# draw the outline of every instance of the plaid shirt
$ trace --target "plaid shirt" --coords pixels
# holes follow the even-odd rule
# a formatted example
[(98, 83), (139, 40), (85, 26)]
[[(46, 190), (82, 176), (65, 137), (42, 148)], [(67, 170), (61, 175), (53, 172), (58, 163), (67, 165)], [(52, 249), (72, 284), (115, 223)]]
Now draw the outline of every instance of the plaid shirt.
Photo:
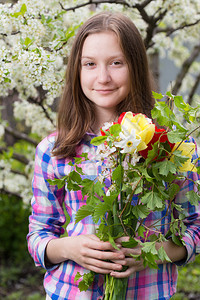
[[(77, 272), (84, 273), (85, 269), (71, 260), (66, 261), (48, 268), (45, 265), (44, 257), (46, 245), (51, 239), (58, 238), (65, 232), (64, 226), (66, 219), (62, 204), (64, 204), (71, 220), (67, 227), (68, 235), (73, 236), (83, 234), (92, 234), (96, 232), (96, 226), (93, 222), (90, 216), (75, 224), (75, 215), (78, 209), (86, 203), (82, 199), (81, 192), (68, 191), (66, 187), (58, 190), (56, 186), (50, 186), (46, 179), (60, 178), (70, 172), (71, 168), (68, 164), (69, 159), (58, 159), (50, 155), (55, 141), (56, 134), (51, 134), (39, 144), (36, 151), (35, 168), (33, 183), (32, 214), (30, 218), (29, 233), (27, 237), (29, 251), (35, 262), (36, 266), (41, 266), (47, 270), (44, 280), (44, 287), (48, 296), (52, 299), (88, 300), (91, 299), (95, 300), (102, 299), (103, 291), (103, 275), (96, 275), (95, 280), (91, 288), (85, 292), (80, 292), (78, 288), (78, 283), (73, 281)], [(130, 276), (128, 286), (127, 295), (126, 299), (152, 300), (155, 299), (170, 299), (176, 290), (177, 276), (177, 265), (181, 265), (194, 260), (196, 254), (200, 253), (200, 207), (195, 207), (189, 204), (185, 195), (186, 192), (194, 189), (194, 185), (192, 181), (185, 181), (175, 200), (176, 203), (181, 203), (187, 214), (185, 221), (187, 228), (184, 238), (188, 254), (185, 262), (161, 264), (158, 269), (146, 269), (135, 273)], [(85, 174), (91, 179), (97, 178), (100, 170), (95, 161), (95, 155), (96, 147), (90, 144), (91, 134), (86, 134), (83, 140), (77, 148), (77, 154), (88, 152), (90, 160), (83, 163), (82, 167)], [(169, 228), (163, 224), (168, 224), (170, 215), (165, 216), (166, 210), (158, 212), (154, 212), (149, 215), (145, 222), (147, 226), (161, 218), (161, 232), (166, 233)], [(190, 173), (189, 177), (195, 181), (199, 179), (197, 173)], [(193, 159), (197, 158), (197, 153), (194, 153)]]

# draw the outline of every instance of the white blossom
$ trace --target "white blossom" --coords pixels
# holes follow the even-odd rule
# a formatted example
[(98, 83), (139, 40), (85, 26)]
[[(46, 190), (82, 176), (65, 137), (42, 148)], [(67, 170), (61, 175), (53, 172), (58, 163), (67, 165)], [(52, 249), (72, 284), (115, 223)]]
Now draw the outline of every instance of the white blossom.
[(114, 142), (114, 145), (117, 147), (121, 148), (120, 152), (123, 153), (135, 153), (135, 152), (137, 149), (137, 147), (141, 141), (141, 138), (138, 136), (136, 136), (136, 132), (135, 129), (132, 129), (130, 134), (126, 132), (122, 125), (122, 133), (121, 131), (119, 135), (121, 140), (119, 141)]

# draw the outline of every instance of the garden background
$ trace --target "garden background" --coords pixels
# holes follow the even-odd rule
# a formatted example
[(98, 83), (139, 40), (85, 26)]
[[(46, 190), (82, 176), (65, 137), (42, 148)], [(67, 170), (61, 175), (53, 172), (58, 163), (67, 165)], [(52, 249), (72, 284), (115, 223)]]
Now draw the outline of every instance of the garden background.
[[(20, 0), (18, 1), (0, 1), (0, 299), (13, 300), (19, 299), (24, 300), (43, 299), (44, 295), (42, 284), (43, 271), (35, 268), (32, 260), (27, 252), (26, 237), (28, 229), (28, 217), (30, 213), (31, 185), (33, 171), (35, 148), (40, 140), (55, 129), (56, 119), (56, 108), (64, 83), (64, 76), (68, 56), (74, 36), (79, 26), (91, 15), (102, 10), (117, 11), (122, 12), (131, 18), (139, 29), (144, 40), (148, 55), (151, 69), (157, 84), (157, 90), (164, 94), (168, 91), (175, 95), (182, 95), (187, 103), (193, 106), (200, 103), (200, 0), (121, 0), (111, 1), (39, 0)], [(172, 299), (200, 299), (200, 255), (193, 264), (180, 268), (178, 286), (178, 292)], [(200, 133), (196, 132), (194, 136), (200, 145)], [(168, 71), (170, 66), (174, 66), (172, 71)]]

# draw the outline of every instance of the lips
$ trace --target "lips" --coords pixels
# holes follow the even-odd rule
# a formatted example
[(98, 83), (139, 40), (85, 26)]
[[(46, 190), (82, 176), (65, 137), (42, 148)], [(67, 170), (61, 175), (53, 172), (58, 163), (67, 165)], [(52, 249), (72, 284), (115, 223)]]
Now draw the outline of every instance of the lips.
[(109, 94), (115, 91), (117, 89), (94, 89), (97, 93), (105, 95), (105, 94)]

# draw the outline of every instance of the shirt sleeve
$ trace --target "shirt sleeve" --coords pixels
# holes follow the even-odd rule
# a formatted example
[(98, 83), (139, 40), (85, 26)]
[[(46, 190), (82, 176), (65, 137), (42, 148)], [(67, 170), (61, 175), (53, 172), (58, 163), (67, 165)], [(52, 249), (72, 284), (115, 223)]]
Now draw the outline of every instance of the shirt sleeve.
[[(182, 208), (184, 209), (184, 213), (186, 216), (184, 223), (186, 227), (186, 230), (183, 237), (187, 251), (187, 256), (186, 260), (175, 263), (178, 265), (185, 265), (186, 263), (194, 261), (196, 255), (200, 253), (200, 203), (196, 206), (192, 205), (188, 200), (186, 193), (193, 190), (193, 191), (198, 192), (198, 188), (194, 181), (200, 180), (200, 176), (195, 172), (189, 172), (186, 174), (187, 180), (183, 180), (183, 182), (180, 186), (180, 190), (175, 199), (175, 204), (181, 204)], [(197, 145), (192, 160), (198, 159), (197, 151)], [(194, 139), (189, 140), (195, 143)], [(198, 165), (200, 165), (200, 161), (198, 160)]]
[[(32, 213), (29, 219), (29, 232), (27, 236), (28, 244), (28, 249), (34, 260), (36, 266), (40, 266), (47, 269), (45, 265), (45, 251), (47, 243), (52, 239), (60, 237), (64, 232), (63, 226), (66, 220), (62, 205), (63, 205), (65, 188), (58, 189), (57, 186), (53, 186), (48, 183), (47, 179), (52, 179), (59, 178), (59, 174), (57, 166), (55, 162), (56, 159), (51, 157), (51, 150), (53, 145), (47, 138), (41, 142), (36, 149), (34, 174), (32, 184), (33, 195), (31, 203), (32, 207)], [(48, 270), (56, 268), (56, 265), (47, 268)]]

